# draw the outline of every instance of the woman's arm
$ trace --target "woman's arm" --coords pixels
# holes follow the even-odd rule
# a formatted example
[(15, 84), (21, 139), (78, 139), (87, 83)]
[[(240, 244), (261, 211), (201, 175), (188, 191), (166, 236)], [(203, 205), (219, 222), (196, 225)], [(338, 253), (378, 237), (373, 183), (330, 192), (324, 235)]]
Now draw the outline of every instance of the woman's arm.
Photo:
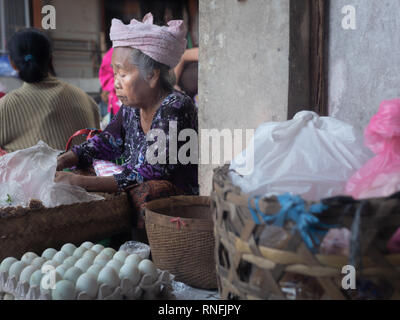
[(68, 183), (72, 185), (79, 186), (85, 189), (90, 192), (98, 192), (113, 193), (118, 192), (118, 186), (116, 181), (113, 176), (108, 177), (86, 176), (76, 174), (69, 172), (56, 172), (55, 182), (63, 182)]
[(189, 62), (198, 61), (199, 49), (200, 48), (190, 48), (192, 49), (187, 49), (184, 53), (179, 63), (178, 64), (174, 69), (176, 80), (177, 85), (178, 85), (180, 78), (184, 69), (185, 64)]

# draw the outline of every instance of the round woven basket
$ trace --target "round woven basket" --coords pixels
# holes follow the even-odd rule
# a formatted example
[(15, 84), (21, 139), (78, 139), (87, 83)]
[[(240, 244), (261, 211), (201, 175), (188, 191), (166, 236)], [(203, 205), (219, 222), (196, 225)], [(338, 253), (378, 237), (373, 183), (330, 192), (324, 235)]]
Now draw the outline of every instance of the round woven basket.
[[(370, 291), (376, 294), (376, 289), (380, 292), (374, 299), (400, 299), (400, 254), (387, 254), (386, 243), (400, 225), (400, 193), (391, 197), (358, 201), (348, 197), (339, 197), (322, 200), (321, 204), (327, 207), (318, 217), (324, 223), (348, 228), (352, 234), (350, 250), (350, 257), (340, 255), (324, 255), (309, 249), (292, 221), (286, 222), (282, 228), (265, 223), (257, 224), (249, 208), (256, 208), (254, 199), (245, 194), (232, 183), (229, 173), (229, 165), (214, 170), (211, 204), (215, 219), (216, 257), (219, 291), (222, 299), (363, 299), (358, 290), (360, 284), (365, 287), (365, 283), (377, 285)], [(267, 217), (276, 215), (282, 209), (277, 197), (259, 199), (259, 210)], [(357, 278), (357, 288), (343, 288), (344, 275), (343, 267), (347, 265), (354, 266)]]
[(177, 196), (148, 202), (145, 209), (145, 224), (153, 261), (159, 269), (168, 271), (175, 276), (175, 280), (180, 281), (191, 286), (206, 289), (213, 289), (217, 288), (215, 259), (214, 254), (215, 243), (213, 229), (213, 220), (211, 214), (209, 197), (189, 196)]

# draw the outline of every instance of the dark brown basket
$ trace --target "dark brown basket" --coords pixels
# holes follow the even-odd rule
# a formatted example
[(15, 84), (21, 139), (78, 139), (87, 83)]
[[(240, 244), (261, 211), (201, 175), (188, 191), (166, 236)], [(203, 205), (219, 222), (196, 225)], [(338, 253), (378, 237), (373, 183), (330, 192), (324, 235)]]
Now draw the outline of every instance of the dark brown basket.
[(176, 280), (192, 286), (204, 289), (213, 289), (217, 288), (216, 272), (214, 254), (214, 250), (215, 244), (213, 230), (213, 220), (211, 214), (209, 197), (189, 196), (175, 196), (149, 202), (146, 204), (145, 215), (145, 223), (153, 260), (157, 267), (163, 270), (167, 270), (174, 275)]
[[(215, 219), (216, 255), (218, 282), (220, 294), (223, 299), (288, 299), (288, 294), (282, 290), (281, 280), (287, 277), (293, 279), (308, 279), (308, 287), (314, 294), (311, 299), (359, 299), (359, 296), (355, 297), (355, 290), (342, 290), (342, 266), (353, 265), (356, 269), (357, 278), (378, 279), (386, 285), (381, 287), (386, 299), (400, 299), (400, 254), (387, 254), (385, 249), (386, 243), (400, 225), (400, 193), (391, 197), (358, 201), (344, 197), (321, 200), (330, 208), (318, 217), (326, 224), (338, 224), (352, 230), (350, 260), (344, 256), (319, 254), (311, 252), (305, 244), (298, 231), (294, 232), (293, 223), (288, 221), (283, 228), (255, 224), (248, 206), (249, 196), (241, 192), (240, 188), (232, 184), (229, 174), (229, 165), (214, 170), (212, 199), (211, 204)], [(264, 214), (273, 215), (280, 211), (281, 207), (276, 197), (260, 199), (260, 209)], [(288, 237), (286, 242), (271, 242), (272, 235), (283, 231)], [(261, 240), (263, 234), (270, 234), (271, 238)], [(319, 289), (320, 295), (314, 295)], [(250, 204), (255, 207), (252, 199)]]
[(105, 200), (94, 201), (60, 206), (53, 208), (21, 209), (14, 213), (4, 214), (0, 217), (0, 261), (7, 257), (12, 256), (18, 259), (26, 252), (34, 252), (39, 254), (47, 248), (53, 248), (57, 249), (66, 243), (73, 243), (77, 245), (88, 240), (100, 240), (113, 235), (131, 231), (131, 226), (130, 207), (126, 192), (119, 195), (110, 195), (102, 194), (105, 198)]

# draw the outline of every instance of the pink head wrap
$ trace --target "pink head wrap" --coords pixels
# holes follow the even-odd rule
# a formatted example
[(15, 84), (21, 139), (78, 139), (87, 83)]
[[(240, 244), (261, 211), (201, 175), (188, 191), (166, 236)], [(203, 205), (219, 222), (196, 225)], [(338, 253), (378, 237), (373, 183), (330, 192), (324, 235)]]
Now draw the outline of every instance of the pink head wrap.
[(113, 50), (113, 47), (104, 55), (99, 72), (99, 77), (102, 89), (109, 92), (109, 96), (108, 97), (109, 101), (108, 106), (108, 112), (113, 112), (113, 115), (117, 113), (120, 107), (119, 103), (114, 86), (114, 75), (113, 70), (111, 66), (111, 62)]
[(172, 20), (167, 23), (168, 26), (158, 26), (153, 24), (153, 17), (151, 13), (147, 13), (144, 18), (142, 23), (132, 18), (129, 25), (125, 25), (122, 21), (113, 18), (110, 33), (110, 38), (113, 42), (113, 47), (122, 47), (126, 46), (138, 49), (158, 62), (162, 63), (172, 68), (176, 66), (185, 50), (186, 46), (186, 31), (182, 20)]

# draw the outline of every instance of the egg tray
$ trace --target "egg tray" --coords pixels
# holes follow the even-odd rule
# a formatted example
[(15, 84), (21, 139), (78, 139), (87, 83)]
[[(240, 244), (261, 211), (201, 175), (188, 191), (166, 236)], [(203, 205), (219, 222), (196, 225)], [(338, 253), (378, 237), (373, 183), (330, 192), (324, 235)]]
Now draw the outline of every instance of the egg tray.
[[(125, 278), (121, 280), (119, 287), (112, 288), (106, 284), (101, 284), (98, 290), (97, 297), (94, 299), (89, 296), (86, 292), (82, 291), (77, 292), (76, 300), (140, 300), (167, 299), (172, 296), (172, 281), (174, 277), (168, 271), (164, 271), (157, 269), (158, 277), (154, 283), (149, 275), (143, 275), (139, 283), (134, 286), (130, 280)], [(52, 300), (51, 294), (50, 290), (40, 290), (39, 286), (31, 286), (27, 283), (22, 283), (14, 276), (9, 279), (7, 271), (0, 273), (0, 301), (6, 293), (13, 295), (17, 300)]]

